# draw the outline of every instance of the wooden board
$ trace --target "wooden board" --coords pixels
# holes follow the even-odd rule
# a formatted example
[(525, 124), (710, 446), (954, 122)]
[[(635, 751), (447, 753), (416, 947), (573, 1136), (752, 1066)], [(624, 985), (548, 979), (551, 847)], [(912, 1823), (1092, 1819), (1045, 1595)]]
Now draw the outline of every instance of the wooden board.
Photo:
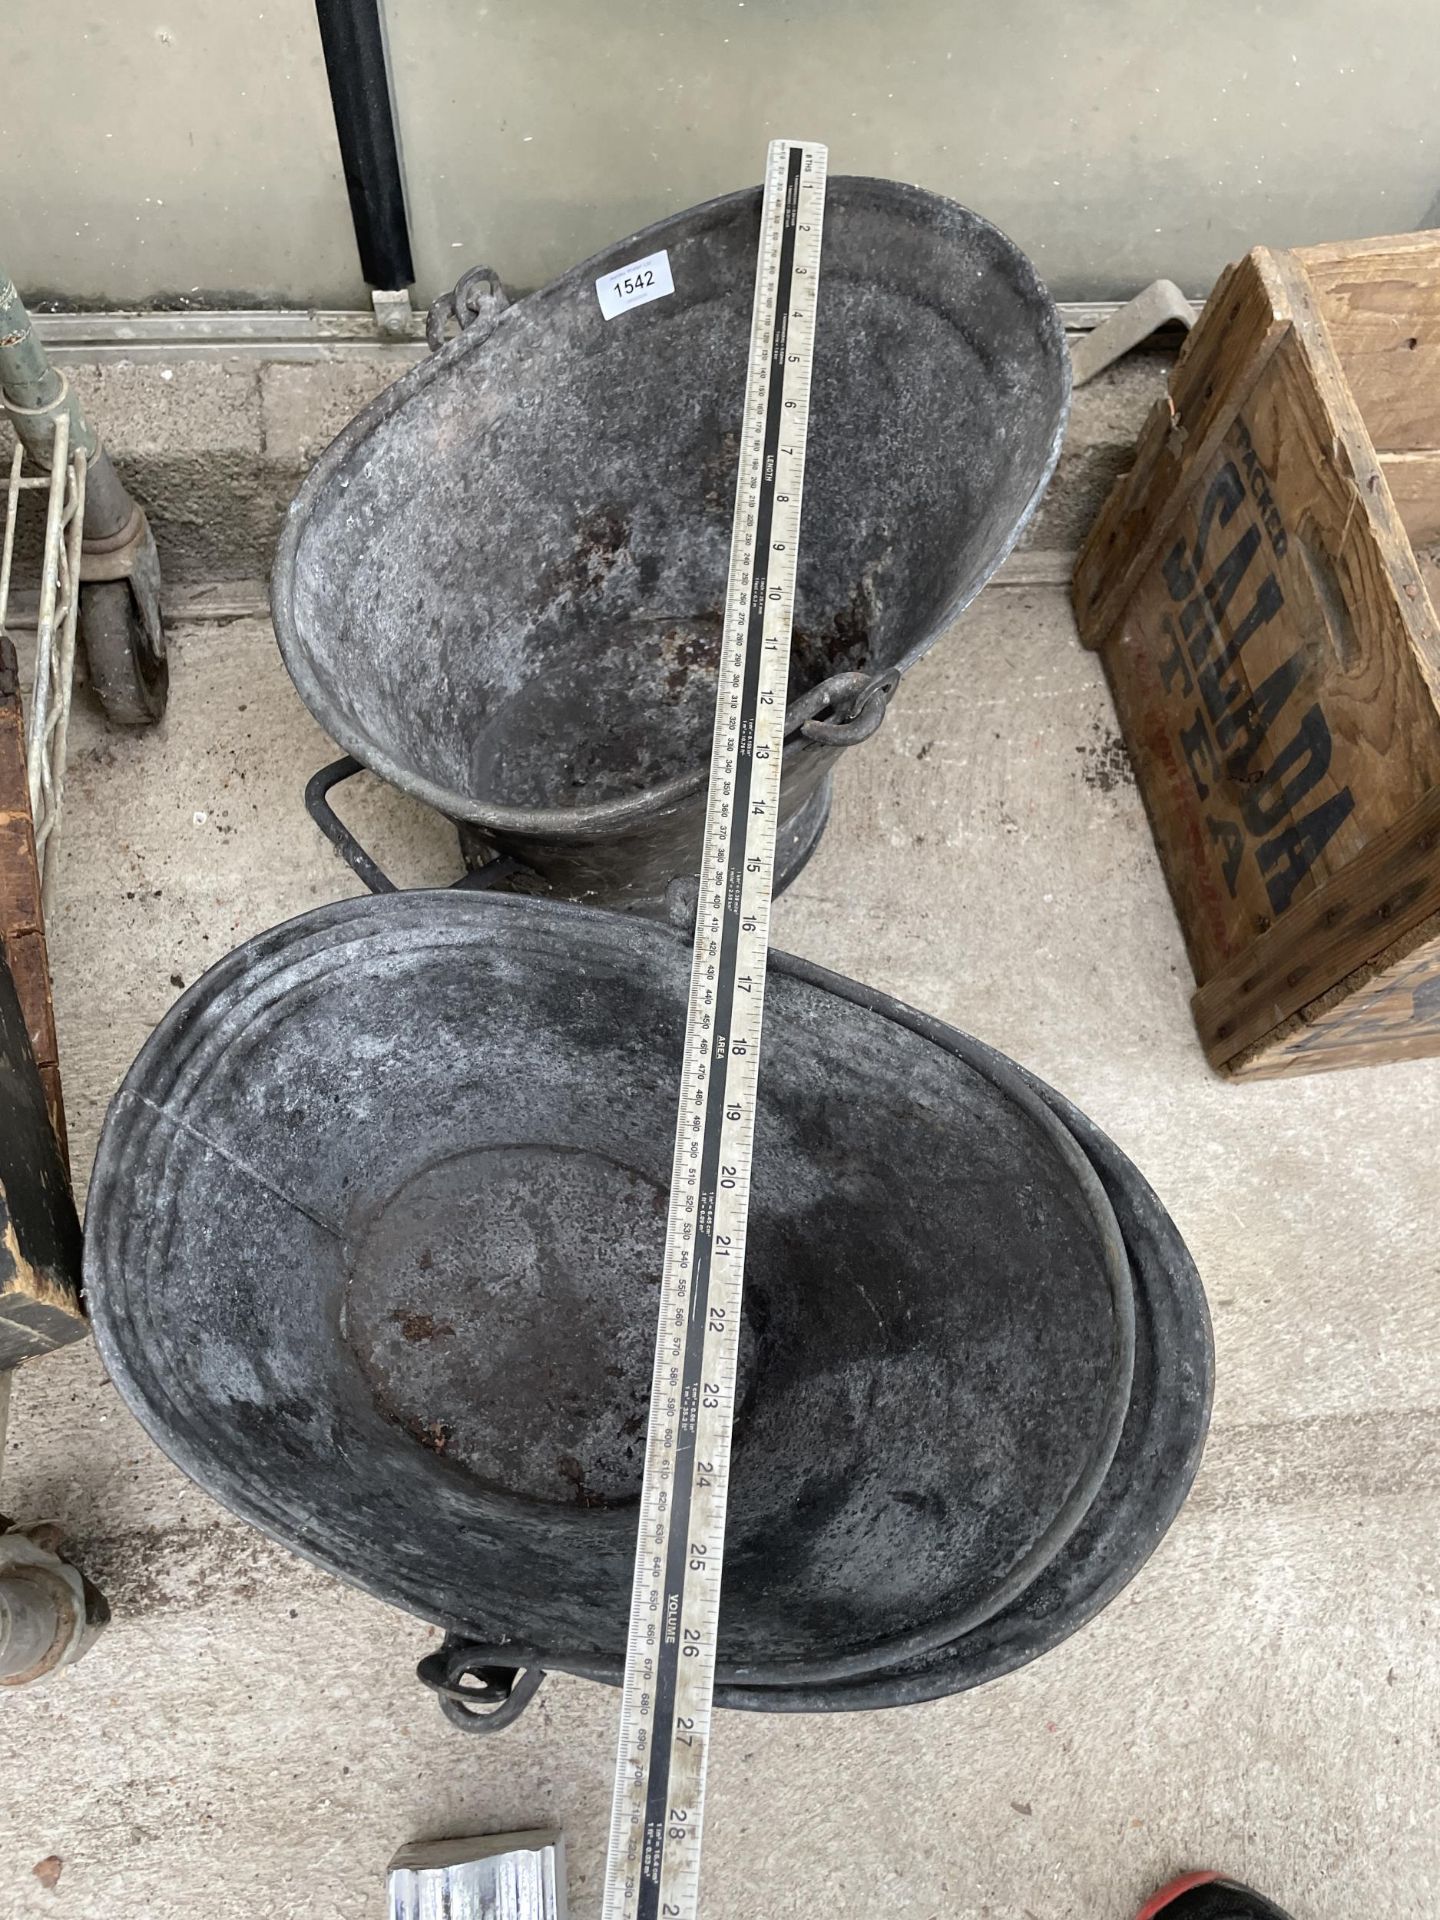
[[(1283, 1072), (1440, 1051), (1440, 990), (1430, 991), (1440, 884), (1440, 629), (1412, 541), (1440, 532), (1440, 419), (1437, 385), (1403, 413), (1400, 365), (1418, 365), (1431, 320), (1440, 353), (1440, 234), (1300, 255), (1255, 251), (1224, 277), (1185, 351), (1191, 367), (1143, 430), (1133, 470), (1116, 486), (1077, 562), (1075, 602), (1083, 639), (1100, 649), (1196, 975), (1195, 1018), (1211, 1062), (1248, 1073)], [(1417, 348), (1395, 331), (1397, 275), (1428, 275), (1414, 304)], [(1342, 347), (1391, 445), (1382, 459), (1347, 375)]]
[(81, 1306), (81, 1233), (66, 1169), (50, 1119), (10, 970), (0, 963), (0, 1371), (82, 1337), (87, 1330)]
[(1380, 454), (1380, 463), (1398, 513), (1412, 547), (1428, 547), (1440, 542), (1440, 451), (1428, 450), (1419, 452)]
[(1229, 1071), (1239, 1078), (1273, 1078), (1298, 1072), (1338, 1070), (1372, 1063), (1430, 1057), (1440, 1048), (1440, 913), (1375, 961), (1367, 962), (1335, 985), (1323, 998), (1285, 1021), (1263, 1040), (1230, 1060)]
[(64, 1156), (67, 1148), (51, 987), (28, 793), (24, 731), (16, 656), (8, 638), (0, 633), (0, 949), (14, 979), (34, 1059), (41, 1076), (52, 1121)]
[(15, 654), (9, 640), (0, 633), (0, 1371), (83, 1336), (86, 1330), (81, 1304), (81, 1233), (69, 1182), (49, 974), (25, 768), (24, 737)]
[[(1192, 1004), (1197, 1026), (1213, 1064), (1222, 1065), (1278, 1031), (1296, 1015), (1312, 1024), (1332, 1005), (1329, 998), (1338, 983), (1387, 966), (1408, 955), (1440, 908), (1440, 790), (1431, 790), (1405, 820), (1370, 845), (1366, 860), (1341, 869), (1245, 950), (1237, 963), (1213, 975), (1196, 991)], [(1431, 1034), (1440, 1033), (1440, 1007), (1429, 1011), (1422, 1006), (1414, 1010)]]
[(1348, 387), (1377, 452), (1402, 452), (1440, 448), (1440, 231), (1429, 232), (1299, 250), (1292, 256), (1319, 303)]
[(1212, 457), (1230, 419), (1290, 326), (1281, 293), (1269, 270), (1269, 257), (1258, 251), (1222, 274), (1207, 305), (1210, 323), (1203, 322), (1188, 335), (1171, 378), (1169, 397), (1156, 405), (1143, 429), (1134, 466), (1115, 486), (1081, 552), (1073, 582), (1082, 640), (1098, 648), (1109, 635), (1169, 531), (1171, 513), (1182, 506), (1184, 478)]

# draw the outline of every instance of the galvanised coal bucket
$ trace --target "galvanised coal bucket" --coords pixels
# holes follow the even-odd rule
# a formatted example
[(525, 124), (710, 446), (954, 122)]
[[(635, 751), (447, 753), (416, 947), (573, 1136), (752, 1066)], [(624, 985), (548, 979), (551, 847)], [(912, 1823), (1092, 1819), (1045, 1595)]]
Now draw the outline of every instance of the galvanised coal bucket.
[[(90, 1190), (85, 1273), (96, 1338), (115, 1384), (157, 1443), (218, 1499), (286, 1545), (451, 1634), (426, 1671), (460, 1721), (488, 1700), (512, 1718), (547, 1667), (618, 1681), (626, 1628), (689, 968), (685, 934), (642, 918), (505, 895), (413, 892), (328, 906), (252, 940), (205, 975), (161, 1022), (111, 1105)], [(1211, 1396), (1210, 1328), (1197, 1276), (1173, 1225), (1128, 1161), (1074, 1109), (986, 1046), (837, 976), (777, 953), (769, 977), (718, 1673), (723, 1704), (766, 1709), (870, 1707), (959, 1690), (1019, 1665), (1075, 1629), (1129, 1580), (1173, 1519), (1197, 1467)]]
[[(472, 862), (494, 851), (523, 863), (515, 885), (601, 904), (656, 909), (671, 876), (698, 869), (735, 486), (761, 194), (754, 188), (663, 220), (511, 306), (486, 269), (465, 278), (452, 301), (461, 330), (360, 414), (321, 458), (293, 503), (277, 555), (271, 599), (282, 653), (303, 700), (349, 757), (312, 784), (312, 812), (368, 880), (366, 859), (329, 808), (325, 788), (362, 764), (455, 819)], [(837, 178), (828, 190), (779, 842), (778, 885), (794, 876), (822, 832), (840, 748), (873, 732), (898, 678), (935, 643), (1011, 549), (1050, 479), (1067, 419), (1070, 370), (1061, 323), (1030, 262), (992, 225), (952, 201), (891, 181)], [(606, 321), (594, 293), (599, 274), (662, 249), (669, 254), (675, 293)]]

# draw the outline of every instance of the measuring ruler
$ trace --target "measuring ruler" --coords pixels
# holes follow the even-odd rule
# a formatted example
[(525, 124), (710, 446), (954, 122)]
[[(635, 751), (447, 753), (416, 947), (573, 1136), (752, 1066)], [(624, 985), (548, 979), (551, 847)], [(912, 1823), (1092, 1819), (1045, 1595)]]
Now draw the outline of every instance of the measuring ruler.
[(767, 160), (685, 1048), (685, 1063), (677, 1127), (602, 1920), (689, 1920), (697, 1912), (703, 1798), (710, 1736), (740, 1317), (792, 621), (818, 285), (827, 149), (811, 142), (772, 142)]

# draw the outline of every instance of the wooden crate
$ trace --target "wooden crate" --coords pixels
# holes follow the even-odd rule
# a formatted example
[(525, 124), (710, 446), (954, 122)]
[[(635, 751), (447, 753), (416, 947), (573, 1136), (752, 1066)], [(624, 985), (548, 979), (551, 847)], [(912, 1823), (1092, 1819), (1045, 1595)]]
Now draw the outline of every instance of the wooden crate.
[(1440, 540), (1440, 231), (1284, 252), (1257, 249), (1222, 275), (1138, 443), (1134, 467), (1115, 487), (1079, 556), (1073, 590), (1082, 639), (1101, 653), (1198, 983), (1191, 1007), (1210, 1062), (1238, 1075), (1276, 1075), (1440, 1054), (1440, 629), (1429, 590), (1440, 578), (1424, 548)]

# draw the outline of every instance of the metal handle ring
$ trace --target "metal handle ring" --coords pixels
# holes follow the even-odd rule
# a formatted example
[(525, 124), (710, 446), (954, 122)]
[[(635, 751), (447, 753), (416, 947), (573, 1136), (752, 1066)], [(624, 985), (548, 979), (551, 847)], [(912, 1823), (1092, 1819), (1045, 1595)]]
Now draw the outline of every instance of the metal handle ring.
[(438, 352), (446, 342), (448, 325), (453, 320), (461, 332), (488, 318), (492, 326), (509, 304), (509, 297), (497, 272), (491, 267), (481, 265), (468, 270), (457, 282), (454, 289), (438, 297), (428, 310), (426, 322), (426, 340), (431, 352)]
[[(889, 700), (902, 679), (898, 669), (890, 668), (872, 676), (859, 672), (835, 675), (796, 700), (786, 713), (786, 737), (798, 731), (804, 738), (818, 744), (844, 746), (859, 744), (877, 732), (885, 716)], [(819, 717), (830, 709), (829, 718)]]
[(422, 1658), (416, 1669), (417, 1678), (436, 1695), (442, 1712), (450, 1723), (461, 1730), (484, 1735), (500, 1731), (514, 1722), (537, 1693), (546, 1673), (539, 1667), (517, 1669), (493, 1665), (493, 1652), (449, 1633), (438, 1650)]

